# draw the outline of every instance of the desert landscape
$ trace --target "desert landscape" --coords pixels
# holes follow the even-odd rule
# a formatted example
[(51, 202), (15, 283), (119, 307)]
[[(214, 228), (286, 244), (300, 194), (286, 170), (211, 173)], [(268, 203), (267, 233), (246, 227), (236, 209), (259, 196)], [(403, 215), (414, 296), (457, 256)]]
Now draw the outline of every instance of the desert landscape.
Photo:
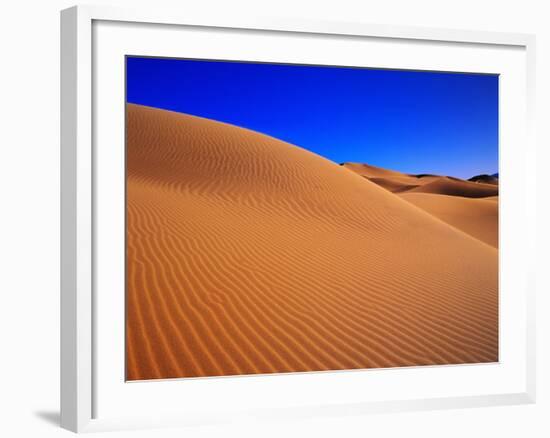
[(127, 380), (238, 375), (493, 362), (498, 362), (498, 176), (473, 174), (471, 180), (431, 174), (411, 175), (362, 163), (336, 163), (300, 147), (260, 133), (206, 118), (127, 103), (127, 333)]

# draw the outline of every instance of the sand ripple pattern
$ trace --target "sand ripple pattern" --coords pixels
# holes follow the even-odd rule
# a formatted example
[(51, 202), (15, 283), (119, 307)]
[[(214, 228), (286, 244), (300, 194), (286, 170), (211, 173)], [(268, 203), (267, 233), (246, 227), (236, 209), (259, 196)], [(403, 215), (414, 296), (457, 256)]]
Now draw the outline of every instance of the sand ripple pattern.
[(262, 134), (210, 120), (136, 105), (128, 105), (127, 172), (127, 376), (128, 380), (329, 370), (498, 361), (498, 250), (449, 225), (364, 178), (313, 153)]

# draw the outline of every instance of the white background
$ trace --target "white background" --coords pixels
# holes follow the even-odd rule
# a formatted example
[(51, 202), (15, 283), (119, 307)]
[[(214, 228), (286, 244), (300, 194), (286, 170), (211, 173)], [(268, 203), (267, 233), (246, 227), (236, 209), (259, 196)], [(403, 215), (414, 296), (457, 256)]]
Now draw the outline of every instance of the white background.
[[(12, 437), (43, 437), (71, 435), (57, 428), (59, 394), (59, 193), (59, 9), (73, 5), (66, 1), (29, 0), (3, 6), (0, 30), (0, 112), (1, 116), (0, 203), (0, 341), (0, 435)], [(548, 203), (548, 186), (546, 175), (550, 162), (548, 129), (550, 88), (545, 78), (550, 78), (550, 11), (545, 10), (545, 1), (510, 2), (487, 0), (436, 1), (426, 0), (349, 1), (343, 0), (328, 2), (303, 0), (251, 1), (244, 0), (187, 2), (155, 0), (157, 6), (198, 8), (222, 13), (225, 8), (233, 12), (240, 9), (260, 15), (293, 16), (310, 18), (487, 30), (536, 33), (538, 38), (537, 77), (538, 128), (539, 154), (538, 162), (539, 214), (539, 273), (547, 273), (550, 259), (545, 250), (550, 244), (548, 230), (541, 225), (550, 222)], [(229, 436), (322, 436), (468, 436), (541, 437), (550, 435), (550, 382), (545, 371), (550, 369), (550, 324), (547, 314), (550, 304), (549, 279), (539, 278), (538, 285), (538, 401), (536, 405), (397, 414), (385, 414), (362, 417), (314, 419), (283, 423), (201, 427), (195, 429), (112, 433), (105, 436), (192, 436), (206, 437)], [(151, 6), (151, 2), (126, 0), (99, 3)]]

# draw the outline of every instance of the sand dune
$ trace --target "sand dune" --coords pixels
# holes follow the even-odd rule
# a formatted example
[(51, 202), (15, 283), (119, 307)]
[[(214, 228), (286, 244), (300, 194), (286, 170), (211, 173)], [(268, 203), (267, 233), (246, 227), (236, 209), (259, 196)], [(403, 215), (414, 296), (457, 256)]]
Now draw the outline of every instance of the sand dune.
[(484, 183), (489, 184), (498, 185), (499, 181), (498, 177), (497, 177), (491, 175), (484, 174), (480, 175), (477, 175), (473, 177), (468, 179), (468, 181)]
[(427, 193), (402, 193), (402, 198), (457, 228), (486, 243), (494, 247), (498, 247), (498, 204), (493, 198), (487, 199), (483, 198), (479, 199), (468, 198), (457, 196), (442, 195)]
[(498, 178), (490, 175), (478, 175), (467, 180), (444, 176), (434, 175), (419, 175), (407, 174), (366, 164), (356, 163), (343, 163), (343, 167), (361, 176), (391, 192), (400, 195), (404, 199), (445, 222), (494, 247), (498, 247), (498, 201), (498, 185)]
[(413, 182), (416, 178), (416, 177), (403, 173), (389, 169), (379, 167), (365, 163), (361, 163), (345, 162), (347, 163), (342, 163), (342, 167), (346, 168), (358, 174), (367, 178), (408, 178)]
[(210, 120), (136, 105), (127, 105), (127, 374), (128, 380), (421, 365), (498, 361), (498, 257), (496, 249), (449, 225), (363, 177), (303, 149), (254, 132)]
[(498, 178), (491, 177), (491, 184), (485, 184), (484, 175), (474, 177), (475, 181), (467, 181), (452, 177), (432, 174), (409, 174), (382, 168), (367, 164), (357, 163), (343, 163), (342, 166), (394, 193), (410, 192), (433, 193), (444, 194), (453, 196), (476, 197), (482, 197), (498, 195)]
[(343, 163), (342, 166), (347, 169), (370, 180), (392, 192), (399, 192), (409, 190), (416, 187), (427, 184), (442, 177), (435, 175), (424, 174), (420, 175), (408, 174), (367, 164), (359, 163)]
[(427, 184), (413, 188), (407, 192), (410, 193), (426, 193), (439, 194), (453, 196), (459, 196), (471, 198), (481, 198), (498, 195), (498, 185), (488, 184), (477, 182), (466, 181), (449, 177), (440, 177), (435, 180)]
[(398, 178), (389, 178), (375, 177), (367, 178), (376, 184), (393, 193), (400, 193), (408, 191), (414, 188), (419, 187), (420, 184), (414, 184), (404, 179)]
[(393, 193), (402, 195), (402, 199), (410, 202), (423, 210), (491, 246), (498, 247), (498, 201), (498, 185), (498, 178), (490, 175), (478, 175), (471, 178), (467, 181), (451, 177), (435, 175), (412, 175), (361, 163), (342, 163), (344, 167)]

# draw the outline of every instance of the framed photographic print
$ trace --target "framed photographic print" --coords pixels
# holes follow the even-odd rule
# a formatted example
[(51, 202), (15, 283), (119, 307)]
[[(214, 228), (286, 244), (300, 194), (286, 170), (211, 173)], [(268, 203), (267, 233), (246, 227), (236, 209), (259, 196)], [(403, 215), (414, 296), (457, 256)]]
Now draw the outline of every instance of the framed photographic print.
[(225, 421), (521, 403), (534, 402), (534, 330), (532, 253), (534, 221), (534, 151), (532, 124), (534, 38), (524, 35), (237, 17), (220, 17), (76, 6), (62, 12), (62, 426), (74, 431), (198, 424)]

